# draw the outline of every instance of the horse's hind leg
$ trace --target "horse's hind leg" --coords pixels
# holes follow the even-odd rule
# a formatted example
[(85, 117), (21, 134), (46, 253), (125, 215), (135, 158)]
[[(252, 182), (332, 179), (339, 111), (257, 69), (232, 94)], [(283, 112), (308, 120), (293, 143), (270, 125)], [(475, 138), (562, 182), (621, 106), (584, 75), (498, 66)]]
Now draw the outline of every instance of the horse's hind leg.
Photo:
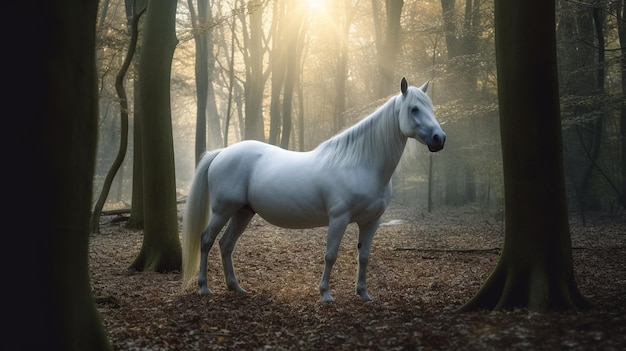
[(201, 237), (201, 250), (200, 265), (198, 277), (198, 283), (200, 290), (200, 294), (205, 295), (211, 294), (211, 291), (208, 287), (207, 280), (208, 254), (214, 243), (217, 236), (228, 220), (228, 216), (214, 213), (211, 217), (208, 225)]
[(237, 212), (232, 218), (224, 234), (219, 241), (222, 261), (223, 263), (224, 275), (228, 289), (236, 292), (247, 293), (239, 284), (235, 274), (232, 258), (232, 254), (237, 241), (246, 228), (252, 218), (256, 214), (248, 207), (244, 207)]
[(379, 224), (379, 219), (365, 224), (359, 224), (358, 260), (358, 268), (356, 290), (357, 294), (365, 301), (371, 301), (372, 299), (367, 290), (366, 275), (372, 241)]

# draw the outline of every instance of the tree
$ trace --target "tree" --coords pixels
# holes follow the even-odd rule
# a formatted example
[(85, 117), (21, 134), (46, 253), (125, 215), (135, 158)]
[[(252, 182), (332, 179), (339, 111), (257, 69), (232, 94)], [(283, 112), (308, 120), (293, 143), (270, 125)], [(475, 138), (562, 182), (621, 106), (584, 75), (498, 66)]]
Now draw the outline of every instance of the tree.
[(481, 289), (462, 309), (499, 309), (520, 307), (535, 311), (586, 307), (587, 302), (577, 289), (574, 278), (571, 243), (565, 194), (556, 56), (555, 23), (555, 1), (537, 0), (520, 2), (497, 0), (495, 4), (496, 36), (496, 56), (498, 79), (498, 93), (505, 190), (505, 218), (506, 222), (504, 247), (499, 262)]
[[(618, 21), (618, 31), (621, 50), (621, 80), (622, 96), (626, 96), (626, 0), (621, 0), (621, 9), (618, 3), (615, 9), (617, 21)], [(622, 102), (620, 118), (621, 153), (622, 187), (622, 201), (623, 207), (626, 202), (626, 98), (622, 98)]]
[(188, 0), (188, 5), (190, 13), (190, 19), (193, 27), (195, 44), (196, 48), (195, 53), (195, 72), (197, 101), (196, 138), (195, 150), (196, 162), (198, 162), (203, 152), (206, 151), (207, 145), (206, 135), (207, 131), (207, 120), (209, 123), (209, 129), (210, 135), (209, 142), (210, 148), (222, 147), (222, 139), (219, 117), (215, 100), (215, 94), (212, 83), (214, 72), (213, 35), (209, 23), (212, 19), (211, 3), (207, 0), (197, 0), (197, 13), (194, 7), (193, 0)]
[(335, 69), (336, 81), (336, 101), (334, 104), (334, 109), (333, 132), (337, 133), (343, 129), (345, 125), (345, 118), (344, 114), (346, 110), (346, 83), (348, 72), (348, 50), (349, 34), (353, 19), (356, 13), (354, 10), (354, 4), (350, 0), (332, 1), (334, 18), (333, 19), (337, 27), (337, 32), (334, 38), (333, 44), (335, 45), (336, 55)]
[[(372, 7), (374, 19), (376, 38), (377, 60), (379, 79), (378, 91), (375, 93), (377, 97), (385, 97), (397, 81), (394, 75), (394, 69), (397, 55), (399, 54), (401, 45), (401, 16), (404, 0), (385, 0), (385, 7), (386, 11), (384, 17), (379, 15), (378, 0), (372, 0)], [(382, 28), (384, 23), (385, 27), (384, 34)]]
[(181, 259), (181, 248), (178, 236), (178, 227), (176, 197), (176, 186), (171, 118), (170, 87), (171, 64), (177, 41), (175, 31), (175, 21), (177, 1), (173, 0), (148, 2), (139, 67), (139, 106), (142, 116), (141, 125), (144, 197), (144, 235), (141, 251), (130, 268), (140, 271), (170, 271), (180, 269)]
[(194, 7), (193, 0), (188, 0), (188, 5), (190, 13), (190, 19), (193, 27), (195, 47), (195, 75), (197, 100), (195, 154), (196, 164), (206, 150), (206, 119), (208, 91), (209, 80), (208, 79), (208, 33), (205, 28), (208, 17), (208, 0), (198, 0), (197, 4), (198, 10), (197, 15)]
[(138, 11), (134, 8), (135, 1), (132, 1), (130, 21), (129, 26), (131, 34), (131, 38), (127, 54), (123, 64), (116, 77), (115, 85), (120, 103), (120, 122), (121, 126), (120, 143), (117, 155), (106, 177), (100, 194), (96, 203), (92, 214), (91, 227), (92, 231), (96, 233), (100, 232), (99, 222), (101, 213), (109, 193), (111, 185), (124, 160), (126, 154), (128, 142), (129, 116), (129, 109), (127, 95), (124, 86), (124, 79), (133, 59), (138, 39), (138, 28), (139, 20), (145, 9), (144, 7)]
[[(245, 66), (245, 80), (244, 84), (245, 96), (245, 139), (265, 140), (262, 108), (264, 87), (267, 78), (264, 77), (263, 66), (264, 49), (263, 48), (263, 27), (262, 23), (263, 3), (261, 0), (253, 0), (248, 3), (248, 12), (242, 12), (240, 18), (242, 25), (243, 48), (242, 48)], [(246, 17), (249, 17), (249, 27), (246, 23)]]
[(6, 174), (8, 196), (15, 200), (15, 211), (9, 210), (10, 218), (20, 225), (7, 238), (6, 247), (13, 252), (11, 262), (16, 263), (7, 272), (6, 280), (11, 285), (2, 290), (5, 298), (10, 302), (3, 312), (5, 323), (2, 345), (4, 349), (21, 350), (52, 349), (57, 350), (107, 350), (111, 348), (91, 295), (88, 264), (89, 225), (96, 146), (98, 105), (95, 57), (95, 36), (97, 9), (97, 1), (72, 0), (9, 3), (8, 13), (29, 13), (29, 18), (46, 28), (37, 34), (37, 44), (16, 37), (8, 38), (8, 45), (16, 50), (15, 54), (7, 55), (5, 63), (10, 67), (5, 78), (14, 89), (6, 91), (5, 98), (21, 106), (20, 117), (12, 120), (11, 131), (3, 141), (5, 148), (12, 148), (5, 160), (17, 168)]
[[(141, 110), (135, 108), (133, 112), (133, 172), (132, 183), (131, 206), (130, 215), (126, 224), (126, 228), (139, 229), (143, 229), (144, 223), (143, 188), (143, 168), (141, 128)], [(138, 17), (139, 20), (135, 23), (136, 28), (130, 29), (139, 33), (141, 30), (143, 17), (137, 14), (144, 13), (147, 7), (147, 0), (125, 0), (127, 18), (131, 18)], [(138, 106), (139, 93), (139, 83), (136, 73), (133, 78), (133, 98), (134, 96), (133, 106)], [(136, 54), (133, 56), (137, 57), (141, 47), (140, 43), (136, 41), (135, 46)], [(138, 72), (138, 59), (134, 60), (135, 72)], [(134, 23), (131, 19), (127, 21)]]
[(292, 0), (283, 0), (274, 2), (273, 23), (274, 29), (272, 39), (273, 46), (271, 54), (272, 61), (271, 65), (272, 85), (270, 112), (270, 132), (268, 142), (286, 149), (289, 144), (292, 122), (292, 102), (294, 89), (300, 74), (299, 70), (302, 51), (301, 49), (305, 31), (304, 25), (305, 13), (305, 4)]

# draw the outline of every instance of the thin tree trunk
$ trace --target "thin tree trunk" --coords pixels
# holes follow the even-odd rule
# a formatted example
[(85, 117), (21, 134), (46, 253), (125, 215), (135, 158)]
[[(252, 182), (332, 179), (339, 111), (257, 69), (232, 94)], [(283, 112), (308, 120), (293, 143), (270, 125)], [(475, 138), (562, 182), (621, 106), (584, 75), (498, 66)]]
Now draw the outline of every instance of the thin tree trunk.
[[(142, 148), (141, 125), (141, 110), (139, 107), (139, 82), (136, 73), (133, 80), (133, 150), (133, 173), (132, 184), (131, 209), (129, 218), (125, 226), (132, 229), (143, 229), (144, 221), (143, 190), (143, 165)], [(134, 3), (133, 13), (145, 11), (147, 6), (147, 0), (126, 0)], [(140, 57), (141, 45), (138, 41), (136, 47), (136, 57)], [(139, 72), (139, 60), (135, 60), (134, 66), (135, 72)], [(137, 25), (138, 31), (141, 31), (142, 22), (141, 18)]]
[(622, 0), (622, 4), (621, 8), (617, 7), (616, 11), (617, 15), (618, 31), (621, 50), (621, 77), (622, 101), (620, 123), (621, 149), (621, 163), (622, 185), (621, 189), (622, 199), (622, 205), (626, 204), (626, 0)]
[(129, 112), (127, 96), (124, 86), (124, 81), (126, 74), (134, 56), (136, 46), (138, 39), (138, 23), (140, 18), (144, 11), (142, 10), (134, 15), (131, 24), (131, 39), (126, 57), (121, 68), (116, 77), (115, 86), (120, 102), (120, 122), (121, 126), (120, 137), (120, 143), (117, 155), (104, 181), (101, 192), (95, 205), (92, 216), (91, 225), (92, 231), (96, 233), (100, 232), (99, 222), (101, 213), (109, 193), (113, 181), (124, 160), (126, 154), (128, 142), (129, 118)]
[(433, 209), (433, 202), (432, 198), (433, 186), (433, 171), (434, 155), (431, 153), (429, 156), (429, 167), (428, 172), (429, 170), (428, 179), (428, 212), (431, 213)]
[(223, 138), (224, 142), (224, 147), (228, 147), (229, 127), (230, 121), (232, 113), (232, 104), (234, 89), (234, 69), (235, 37), (235, 21), (233, 21), (231, 25), (231, 49), (229, 67), (229, 90), (228, 101), (225, 120), (224, 127), (224, 136)]
[[(589, 193), (591, 186), (592, 178), (596, 163), (600, 154), (603, 128), (603, 116), (602, 115), (591, 123), (591, 127), (592, 131), (589, 149), (583, 145), (583, 149), (588, 150), (589, 162), (584, 172), (581, 187), (581, 213), (583, 226), (586, 226), (586, 214), (589, 203)], [(592, 10), (592, 16), (598, 45), (597, 50), (596, 89), (598, 94), (604, 94), (604, 73), (605, 55), (603, 22), (603, 14), (602, 9), (595, 6)], [(582, 144), (583, 140), (580, 131), (580, 126), (576, 127)]]
[(193, 0), (188, 0), (188, 6), (190, 13), (190, 18), (194, 32), (195, 52), (195, 65), (196, 101), (195, 160), (197, 164), (202, 155), (206, 150), (207, 140), (206, 142), (207, 127), (206, 118), (209, 79), (208, 81), (208, 41), (206, 28), (207, 14), (207, 0), (198, 0), (198, 13), (196, 13)]
[[(385, 7), (386, 11), (384, 19), (385, 29), (384, 35), (381, 30), (382, 26), (380, 22), (383, 21), (380, 17), (374, 19), (376, 26), (378, 27), (376, 31), (377, 35), (377, 59), (379, 79), (378, 89), (376, 93), (377, 97), (386, 97), (395, 85), (396, 80), (394, 76), (396, 58), (400, 50), (401, 38), (401, 14), (404, 3), (404, 0), (385, 0)], [(373, 15), (377, 17), (379, 12), (378, 7), (377, 0), (372, 0)]]
[(253, 0), (248, 4), (250, 22), (249, 33), (249, 37), (244, 34), (244, 45), (248, 52), (248, 57), (246, 61), (246, 80), (244, 84), (245, 102), (245, 139), (251, 139), (265, 141), (262, 107), (263, 95), (265, 82), (263, 72), (263, 49), (262, 45), (263, 41), (262, 12), (261, 4), (260, 0)]
[(289, 20), (286, 35), (287, 39), (286, 44), (286, 68), (282, 112), (282, 132), (280, 140), (280, 147), (288, 150), (290, 137), (292, 129), (292, 105), (294, 90), (299, 78), (300, 64), (301, 59), (299, 55), (303, 52), (300, 48), (304, 39), (304, 5), (298, 1), (290, 1), (287, 18)]

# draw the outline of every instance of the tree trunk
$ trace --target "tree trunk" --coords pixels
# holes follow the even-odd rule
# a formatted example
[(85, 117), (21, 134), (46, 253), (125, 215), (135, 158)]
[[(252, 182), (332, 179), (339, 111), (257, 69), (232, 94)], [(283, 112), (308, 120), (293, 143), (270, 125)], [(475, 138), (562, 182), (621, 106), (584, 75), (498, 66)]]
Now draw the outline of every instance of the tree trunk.
[(496, 51), (499, 107), (504, 171), (506, 222), (504, 247), (498, 264), (478, 293), (461, 310), (486, 309), (527, 308), (532, 311), (580, 308), (588, 305), (579, 292), (574, 280), (571, 243), (565, 194), (556, 60), (555, 23), (555, 0), (532, 0), (520, 2), (504, 0), (495, 0), (496, 32)]
[(193, 0), (188, 0), (188, 5), (190, 12), (190, 18), (194, 32), (195, 52), (195, 67), (196, 97), (197, 101), (196, 118), (195, 149), (195, 160), (197, 164), (202, 155), (206, 150), (207, 140), (206, 142), (207, 127), (206, 120), (208, 89), (209, 82), (208, 75), (208, 33), (205, 28), (208, 14), (207, 11), (208, 5), (206, 0), (198, 0), (198, 11), (197, 15), (194, 7)]
[(281, 127), (281, 119), (282, 105), (281, 100), (286, 74), (286, 42), (285, 38), (287, 30), (282, 28), (286, 26), (286, 1), (275, 1), (274, 4), (272, 19), (273, 23), (271, 60), (270, 64), (271, 74), (271, 90), (270, 113), (270, 128), (269, 132), (268, 143), (278, 146)]
[(619, 38), (621, 50), (621, 77), (622, 99), (620, 122), (621, 150), (621, 166), (622, 184), (621, 191), (623, 208), (626, 203), (626, 0), (622, 0), (622, 6), (616, 8)]
[(433, 184), (434, 180), (433, 175), (433, 171), (434, 155), (431, 153), (429, 156), (428, 178), (428, 193), (427, 195), (428, 213), (431, 213), (433, 209)]
[(223, 147), (228, 147), (229, 127), (230, 121), (232, 113), (232, 105), (234, 90), (234, 69), (235, 37), (235, 21), (233, 21), (231, 25), (231, 45), (230, 49), (229, 72), (229, 87), (228, 102), (227, 106), (224, 126)]
[[(214, 51), (214, 40), (213, 31), (206, 29), (206, 50), (207, 84), (207, 90), (206, 109), (208, 129), (208, 139), (207, 146), (209, 150), (211, 150), (222, 147), (223, 142), (222, 138), (220, 117), (218, 111), (214, 87), (213, 85), (216, 59)], [(202, 10), (206, 12), (205, 26), (214, 20), (210, 3), (208, 0), (200, 0), (198, 4), (204, 3)]]
[[(584, 172), (581, 185), (581, 207), (580, 209), (583, 222), (583, 226), (586, 226), (586, 211), (589, 204), (589, 194), (592, 182), (593, 171), (596, 167), (597, 161), (600, 155), (603, 126), (603, 117), (601, 113), (599, 118), (590, 123), (591, 133), (589, 146), (585, 145), (583, 137), (580, 132), (580, 128), (577, 126), (578, 133), (582, 146), (589, 158), (589, 162)], [(604, 94), (604, 76), (605, 52), (603, 22), (603, 11), (598, 6), (591, 9), (596, 36), (597, 44), (597, 66), (595, 79), (596, 81), (596, 89), (595, 93), (600, 95)]]
[(20, 118), (12, 119), (11, 130), (3, 140), (3, 148), (11, 148), (6, 154), (7, 162), (16, 168), (5, 174), (7, 196), (17, 201), (15, 211), (9, 211), (8, 217), (20, 226), (9, 229), (14, 233), (6, 237), (5, 247), (13, 253), (10, 261), (14, 263), (3, 278), (11, 285), (3, 288), (3, 297), (7, 303), (3, 311), (4, 321), (2, 347), (8, 350), (106, 350), (112, 349), (92, 298), (88, 264), (90, 215), (97, 135), (98, 105), (95, 59), (95, 36), (98, 1), (60, 1), (19, 2), (7, 4), (6, 13), (27, 15), (32, 23), (45, 24), (45, 30), (39, 31), (37, 45), (18, 36), (7, 36), (5, 44), (16, 52), (5, 56), (5, 64), (10, 68), (5, 75), (5, 82), (13, 88), (5, 91), (5, 99), (21, 107)]
[(382, 20), (378, 15), (378, 7), (377, 0), (372, 0), (372, 5), (375, 24), (379, 28), (376, 32), (377, 36), (376, 40), (378, 69), (379, 79), (378, 89), (376, 93), (377, 97), (383, 97), (388, 95), (390, 91), (394, 91), (393, 88), (398, 80), (394, 77), (396, 60), (397, 56), (400, 51), (401, 39), (401, 16), (404, 0), (386, 0), (385, 5), (386, 13), (384, 18), (385, 28), (384, 35), (380, 29)]
[(286, 53), (285, 57), (286, 61), (286, 67), (284, 88), (282, 112), (282, 131), (280, 141), (280, 146), (285, 149), (288, 149), (292, 127), (292, 105), (294, 90), (298, 82), (300, 75), (300, 63), (302, 50), (299, 48), (303, 46), (304, 36), (304, 30), (305, 6), (307, 5), (300, 2), (302, 1), (292, 0), (288, 3), (287, 24), (285, 35)]
[[(133, 176), (132, 181), (131, 210), (129, 218), (125, 226), (132, 229), (143, 229), (144, 225), (143, 187), (143, 164), (142, 149), (141, 126), (141, 110), (134, 107), (133, 112)], [(136, 73), (133, 80), (133, 87), (134, 97), (133, 106), (139, 106), (139, 82)], [(147, 4), (147, 0), (131, 0), (134, 4), (134, 12), (145, 11)], [(136, 45), (136, 56), (140, 57), (141, 45), (138, 41)], [(135, 72), (139, 72), (139, 60), (135, 59)], [(143, 21), (141, 20), (137, 23), (138, 31), (141, 31)]]
[(175, 33), (176, 0), (162, 0), (149, 2), (145, 21), (139, 72), (139, 108), (143, 117), (141, 121), (143, 154), (144, 184), (144, 232), (142, 249), (130, 268), (139, 271), (166, 271), (179, 270), (181, 263), (181, 249), (178, 233), (176, 191), (170, 98), (170, 80), (172, 59), (177, 40)]
[[(133, 171), (131, 203), (131, 210), (129, 218), (126, 224), (126, 228), (137, 229), (143, 229), (144, 225), (144, 216), (143, 193), (144, 188), (143, 183), (143, 162), (141, 122), (141, 111), (138, 109), (134, 109), (133, 118)], [(139, 82), (136, 77), (134, 80), (134, 106), (138, 106), (139, 90)]]
[(126, 156), (128, 141), (129, 119), (129, 110), (127, 96), (124, 86), (124, 81), (126, 74), (134, 56), (138, 37), (138, 24), (143, 11), (137, 12), (133, 11), (133, 16), (130, 24), (131, 38), (127, 54), (123, 64), (116, 78), (115, 85), (117, 94), (120, 101), (120, 122), (121, 126), (120, 137), (120, 143), (117, 155), (110, 169), (105, 178), (100, 194), (96, 203), (92, 214), (91, 227), (92, 232), (99, 233), (100, 229), (99, 225), (100, 215), (108, 196), (112, 183)]
[(246, 80), (244, 84), (245, 96), (245, 139), (251, 139), (265, 141), (263, 116), (262, 109), (263, 95), (265, 82), (263, 72), (263, 52), (262, 45), (263, 41), (262, 10), (260, 0), (253, 0), (248, 4), (250, 21), (249, 34), (248, 38), (244, 33), (244, 43), (248, 52), (246, 63)]

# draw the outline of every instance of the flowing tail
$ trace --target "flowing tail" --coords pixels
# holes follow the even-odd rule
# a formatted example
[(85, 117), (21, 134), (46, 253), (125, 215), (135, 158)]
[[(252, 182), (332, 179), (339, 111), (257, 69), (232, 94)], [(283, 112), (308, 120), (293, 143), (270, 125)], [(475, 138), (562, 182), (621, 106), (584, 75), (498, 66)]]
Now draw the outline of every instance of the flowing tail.
[(201, 240), (201, 235), (208, 224), (210, 210), (209, 206), (208, 169), (214, 158), (218, 155), (221, 150), (215, 150), (204, 154), (197, 166), (190, 190), (187, 197), (183, 218), (182, 241), (182, 281), (183, 289), (190, 287), (196, 280), (199, 267)]

